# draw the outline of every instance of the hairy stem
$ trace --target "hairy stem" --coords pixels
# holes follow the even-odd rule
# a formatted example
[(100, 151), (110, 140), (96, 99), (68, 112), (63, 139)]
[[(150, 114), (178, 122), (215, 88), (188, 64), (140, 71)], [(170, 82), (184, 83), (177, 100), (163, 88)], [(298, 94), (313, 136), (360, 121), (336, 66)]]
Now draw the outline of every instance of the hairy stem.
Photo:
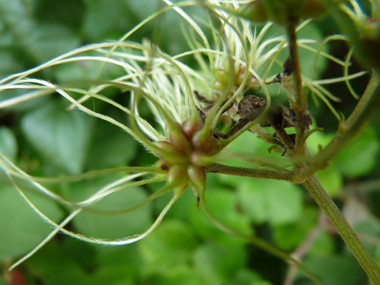
[(291, 65), (293, 70), (292, 74), (294, 75), (295, 85), (295, 106), (291, 106), (294, 111), (299, 115), (302, 116), (306, 109), (306, 105), (302, 91), (302, 79), (300, 65), (298, 49), (297, 42), (296, 31), (297, 23), (295, 22), (290, 24), (287, 28), (287, 33), (289, 45), (289, 49), (291, 61)]
[(337, 133), (327, 146), (317, 155), (313, 157), (309, 157), (307, 161), (304, 161), (309, 165), (298, 172), (298, 181), (305, 179), (319, 170), (324, 169), (332, 158), (337, 155), (342, 148), (354, 138), (361, 130), (372, 114), (377, 111), (380, 104), (380, 90), (379, 86), (380, 82), (380, 77), (378, 73), (374, 72), (371, 77), (366, 89), (360, 99), (354, 110), (346, 121), (340, 123)]
[(363, 245), (351, 227), (338, 208), (326, 192), (315, 175), (313, 175), (303, 183), (304, 186), (318, 205), (324, 212), (340, 235), (343, 240), (352, 252), (359, 263), (369, 278), (371, 285), (380, 284), (380, 269), (374, 260)]
[(255, 169), (239, 167), (225, 165), (221, 164), (214, 163), (206, 166), (205, 168), (206, 172), (225, 174), (230, 175), (250, 177), (263, 178), (279, 180), (292, 181), (293, 183), (295, 175), (293, 171), (275, 171), (259, 169)]
[[(294, 21), (287, 26), (287, 35), (289, 44), (289, 48), (291, 63), (291, 72), (294, 77), (294, 82), (295, 86), (294, 91), (294, 105), (293, 107), (293, 98), (290, 98), (290, 106), (295, 112), (298, 117), (302, 118), (306, 110), (307, 105), (302, 91), (302, 79), (298, 49), (297, 42), (296, 30), (298, 21)], [(305, 130), (302, 120), (299, 120), (296, 125), (296, 133), (295, 150), (292, 155), (303, 155), (305, 149), (302, 142), (302, 138)]]

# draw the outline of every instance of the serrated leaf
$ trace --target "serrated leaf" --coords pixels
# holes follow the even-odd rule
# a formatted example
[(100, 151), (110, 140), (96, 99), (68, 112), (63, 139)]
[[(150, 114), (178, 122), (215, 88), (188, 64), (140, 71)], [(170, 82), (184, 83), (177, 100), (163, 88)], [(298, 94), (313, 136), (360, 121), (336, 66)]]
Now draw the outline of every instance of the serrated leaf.
[(330, 196), (334, 196), (337, 195), (342, 188), (343, 186), (343, 178), (341, 174), (337, 170), (334, 166), (330, 165), (326, 169), (317, 172), (317, 176), (320, 181), (320, 182), (326, 191)]
[(10, 74), (22, 71), (24, 70), (24, 68), (21, 62), (16, 58), (14, 54), (8, 51), (4, 50), (2, 50), (0, 54), (0, 63), (1, 61), (0, 70), (0, 78), (2, 78)]
[(88, 158), (86, 162), (87, 169), (102, 169), (126, 165), (136, 156), (138, 144), (136, 140), (127, 133), (119, 128), (109, 124), (108, 122), (98, 121), (96, 125), (89, 149), (88, 150)]
[(310, 208), (305, 208), (302, 214), (297, 221), (292, 223), (284, 224), (276, 226), (272, 226), (273, 238), (276, 245), (282, 249), (287, 250), (287, 251), (292, 250), (305, 241), (309, 233), (315, 226), (317, 222), (318, 210), (315, 208), (308, 207)]
[(199, 273), (212, 280), (217, 284), (229, 284), (228, 280), (232, 279), (234, 273), (238, 270), (245, 267), (247, 259), (247, 254), (244, 245), (235, 245), (223, 246), (219, 244), (209, 242), (203, 245), (195, 250), (193, 258), (194, 265)]
[(115, 39), (120, 37), (139, 21), (133, 13), (132, 14), (126, 1), (110, 0), (84, 0), (87, 10), (86, 14), (84, 15), (83, 32), (87, 39), (93, 41), (100, 41), (106, 39)]
[(248, 268), (242, 268), (236, 273), (233, 280), (233, 284), (237, 285), (254, 284), (262, 279), (258, 273)]
[[(303, 261), (304, 266), (316, 275), (320, 280), (322, 284), (327, 285), (349, 285), (366, 284), (368, 283), (368, 279), (366, 275), (355, 259), (352, 255), (340, 255), (338, 256), (324, 256), (312, 257), (308, 258)], [(308, 285), (314, 284), (311, 280), (303, 283)]]
[(288, 182), (282, 181), (258, 179), (250, 178), (252, 179), (245, 179), (238, 185), (239, 199), (243, 209), (253, 222), (258, 223), (268, 222), (274, 225), (277, 225), (289, 223), (296, 221), (300, 216), (302, 212), (302, 194), (300, 189), (296, 186)]
[(150, 236), (140, 242), (140, 250), (145, 261), (151, 268), (152, 272), (158, 272), (165, 275), (176, 267), (189, 262), (193, 249), (197, 243), (196, 237), (191, 227), (180, 221), (176, 220), (164, 220), (157, 230), (153, 232)]
[(70, 50), (78, 47), (80, 43), (80, 39), (75, 35), (69, 29), (64, 26), (51, 23), (37, 23), (34, 19), (29, 6), (25, 2), (18, 0), (11, 1), (1, 0), (0, 3), (0, 14), (7, 26), (13, 38), (12, 44), (20, 47), (24, 49), (26, 53), (30, 55), (37, 63), (41, 63)]
[(322, 255), (327, 256), (331, 256), (334, 252), (336, 246), (335, 245), (333, 237), (327, 233), (323, 231), (316, 236), (316, 237), (313, 243), (308, 252), (308, 255), (313, 256), (320, 256)]
[(57, 103), (50, 103), (42, 107), (25, 115), (22, 119), (21, 124), (24, 135), (36, 150), (43, 160), (47, 161), (50, 167), (52, 165), (69, 174), (77, 174), (82, 172), (86, 152), (91, 134), (93, 119), (89, 116), (84, 114), (77, 110), (69, 112), (65, 110), (64, 106)]
[[(0, 229), (0, 261), (9, 258), (13, 259), (32, 250), (40, 242), (52, 231), (52, 227), (42, 220), (21, 197), (12, 185), (8, 185), (3, 182), (0, 188), (0, 216), (2, 217), (2, 221)], [(52, 201), (35, 194), (27, 193), (27, 195), (38, 208), (45, 214), (54, 221), (59, 222), (63, 215), (61, 209)]]
[(39, 22), (53, 22), (59, 24), (64, 25), (74, 30), (80, 30), (83, 20), (83, 16), (85, 11), (83, 1), (71, 0), (57, 0), (55, 1), (45, 0), (34, 1), (34, 14), (36, 18)]
[(132, 285), (136, 284), (136, 275), (131, 268), (127, 268), (121, 264), (110, 266), (97, 268), (99, 269), (83, 281), (82, 285), (101, 285), (105, 284), (122, 285)]
[(85, 271), (64, 249), (61, 245), (55, 242), (51, 242), (47, 244), (28, 260), (29, 270), (34, 276), (38, 276), (43, 284), (52, 285), (79, 284), (83, 284), (88, 277)]
[(170, 270), (169, 270), (162, 274), (155, 274), (150, 278), (148, 282), (152, 284), (159, 285), (175, 285), (179, 284), (184, 285), (194, 285), (198, 284), (207, 285), (217, 285), (216, 283), (211, 281), (210, 279), (203, 276), (190, 264), (186, 263), (182, 263), (184, 264), (179, 264)]
[(378, 156), (380, 149), (380, 143), (379, 139), (376, 134), (375, 130), (371, 127), (367, 127), (355, 138), (332, 160), (335, 165), (340, 172), (345, 176), (351, 178), (357, 178), (365, 175), (369, 173), (376, 165)]
[[(237, 211), (237, 198), (234, 193), (226, 190), (218, 189), (208, 189), (206, 193), (206, 203), (210, 213), (218, 220), (227, 226), (241, 233), (249, 236), (253, 236), (253, 230), (247, 216)], [(220, 241), (228, 243), (232, 242), (243, 243), (243, 241), (230, 236), (216, 228), (216, 226), (210, 221), (207, 218), (203, 212), (195, 207), (189, 207), (189, 219), (199, 234), (206, 238), (212, 237), (216, 238)]]
[(0, 127), (0, 152), (13, 162), (15, 161), (18, 147), (16, 139), (11, 129), (10, 129), (6, 127)]
[(71, 30), (64, 26), (56, 24), (51, 23), (47, 24), (36, 24), (31, 31), (31, 33), (26, 39), (26, 46), (29, 52), (34, 55), (37, 61), (41, 63), (49, 60), (55, 57), (72, 50), (76, 48), (80, 45), (80, 38), (71, 31)]

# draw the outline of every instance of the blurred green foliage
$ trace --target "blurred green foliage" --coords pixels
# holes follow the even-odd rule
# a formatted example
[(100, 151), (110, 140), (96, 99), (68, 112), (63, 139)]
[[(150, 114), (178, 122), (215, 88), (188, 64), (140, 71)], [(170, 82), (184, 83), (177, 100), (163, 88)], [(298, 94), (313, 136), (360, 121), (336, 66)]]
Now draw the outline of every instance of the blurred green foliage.
[[(159, 228), (143, 241), (122, 247), (106, 247), (87, 244), (59, 235), (19, 267), (29, 284), (242, 284), (261, 285), (280, 284), (285, 277), (287, 265), (268, 254), (249, 246), (243, 241), (220, 232), (197, 208), (194, 195), (188, 189), (171, 210)], [(284, 182), (210, 174), (208, 178), (207, 203), (212, 214), (227, 225), (244, 233), (259, 236), (290, 252), (300, 247), (313, 231), (317, 231), (316, 236), (304, 259), (305, 265), (328, 285), (364, 285), (367, 277), (327, 222), (321, 223), (318, 208), (301, 187)], [(67, 102), (55, 97), (25, 104), (0, 112), (0, 151), (31, 174), (50, 177), (82, 173), (86, 171), (128, 165), (149, 165), (155, 160), (130, 137), (115, 127), (76, 111), (66, 113)], [(160, 1), (76, 0), (0, 0), (0, 77), (27, 69), (84, 44), (117, 39), (146, 17), (161, 7)], [(355, 214), (356, 209), (346, 203), (350, 197), (359, 197), (366, 214), (354, 223), (374, 221), (375, 226), (362, 226), (357, 233), (368, 245), (380, 264), (379, 225), (379, 212), (370, 213), (380, 198), (380, 180), (369, 190), (361, 187), (375, 169), (379, 169), (379, 126), (369, 126), (337, 156), (325, 170), (318, 173), (321, 182), (342, 209)], [(5, 265), (9, 259), (14, 261), (32, 249), (51, 231), (50, 227), (39, 219), (18, 195), (15, 190), (2, 175), (0, 181), (0, 261)], [(108, 238), (120, 238), (142, 232), (148, 228), (169, 197), (163, 197), (133, 212), (114, 216), (83, 212), (69, 225), (74, 231), (92, 236)], [(173, 54), (188, 49), (180, 28), (181, 18), (172, 10), (140, 30), (132, 39), (140, 41), (144, 36), (158, 42), (164, 51)], [(38, 76), (60, 83), (93, 78), (99, 66), (96, 62), (50, 68)], [(96, 188), (122, 176), (110, 175), (94, 179), (52, 186), (56, 192), (72, 202), (89, 196)], [(96, 206), (104, 210), (118, 210), (143, 200), (152, 190), (148, 187), (134, 187), (107, 198)], [(68, 209), (29, 190), (28, 195), (49, 217), (58, 222), (69, 213)], [(230, 149), (250, 153), (267, 152), (267, 145), (247, 132), (231, 145)], [(322, 41), (328, 21), (323, 20), (302, 30), (303, 36)], [(98, 110), (122, 122), (127, 121), (126, 116), (106, 105), (88, 101)], [(332, 134), (320, 132), (311, 136), (308, 143), (313, 151), (330, 140)], [(314, 59), (310, 52), (301, 49), (301, 66), (309, 76)], [(109, 95), (119, 102), (128, 104), (128, 94), (122, 94), (109, 90)], [(322, 59), (318, 63), (315, 77), (322, 77), (328, 63)], [(113, 77), (122, 71), (115, 68), (104, 68), (102, 77)], [(200, 8), (191, 8), (189, 14), (199, 18), (205, 12)], [(301, 285), (312, 284), (300, 273), (295, 284)], [(337, 109), (351, 108), (354, 99), (350, 99), (342, 105), (336, 104)], [(315, 121), (323, 120), (325, 107), (321, 106)], [(288, 54), (280, 53), (277, 60), (284, 62)], [(280, 28), (273, 28), (273, 35), (280, 35)], [(359, 91), (365, 87), (365, 83), (357, 82)], [(276, 96), (279, 87), (269, 89)], [(368, 195), (378, 198), (372, 202), (367, 199)], [(22, 189), (32, 189), (25, 182)], [(331, 120), (327, 123), (336, 126), (337, 122)]]

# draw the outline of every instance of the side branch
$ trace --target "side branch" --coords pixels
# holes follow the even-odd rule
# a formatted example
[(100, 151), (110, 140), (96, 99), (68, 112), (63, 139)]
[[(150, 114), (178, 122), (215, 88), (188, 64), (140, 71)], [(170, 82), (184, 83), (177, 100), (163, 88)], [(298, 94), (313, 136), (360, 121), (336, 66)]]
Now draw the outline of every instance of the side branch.
[(275, 171), (259, 169), (255, 169), (239, 167), (231, 166), (220, 164), (213, 163), (206, 166), (204, 171), (211, 173), (217, 173), (230, 175), (250, 177), (263, 178), (271, 179), (282, 180), (293, 182), (295, 182), (295, 178), (294, 171)]

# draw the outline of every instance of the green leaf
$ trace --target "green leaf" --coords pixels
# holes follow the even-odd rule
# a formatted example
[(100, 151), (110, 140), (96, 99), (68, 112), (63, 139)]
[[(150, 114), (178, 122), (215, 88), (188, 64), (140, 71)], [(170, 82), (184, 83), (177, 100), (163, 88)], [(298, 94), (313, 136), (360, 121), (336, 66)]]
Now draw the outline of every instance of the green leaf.
[(31, 34), (27, 36), (23, 35), (25, 38), (26, 43), (26, 47), (30, 53), (34, 55), (37, 62), (41, 63), (51, 59), (62, 54), (72, 50), (76, 48), (80, 45), (80, 38), (71, 31), (71, 30), (64, 26), (56, 24), (50, 23), (48, 24), (37, 24), (30, 30)]
[[(49, 234), (52, 230), (51, 226), (49, 225), (40, 218), (21, 197), (13, 186), (7, 184), (3, 182), (0, 189), (0, 216), (2, 217), (2, 221), (0, 229), (0, 260), (2, 261), (8, 258), (14, 259), (30, 251)], [(35, 194), (27, 193), (32, 202), (46, 215), (54, 221), (59, 222), (63, 216), (63, 214), (59, 207), (52, 201)]]
[(193, 261), (196, 269), (199, 273), (218, 284), (229, 284), (229, 280), (233, 278), (234, 273), (245, 266), (247, 261), (247, 253), (244, 245), (233, 245), (225, 246), (215, 243), (210, 242), (201, 246), (194, 251)]
[(334, 254), (335, 248), (335, 243), (333, 237), (325, 231), (321, 231), (316, 237), (311, 247), (308, 252), (308, 255), (313, 256), (322, 256), (322, 255), (326, 256), (330, 256)]
[(257, 272), (253, 271), (248, 268), (242, 268), (236, 273), (233, 280), (233, 284), (237, 285), (254, 284), (256, 283), (254, 282), (260, 282), (262, 278), (260, 276)]
[[(147, 204), (133, 211), (120, 214), (109, 215), (82, 211), (73, 221), (74, 226), (77, 231), (87, 236), (91, 236), (99, 238), (116, 239), (142, 233), (148, 229), (152, 224), (151, 213), (151, 205)], [(113, 210), (122, 210), (142, 202), (146, 200), (148, 196), (144, 190), (140, 187), (131, 187), (107, 196), (92, 206), (96, 209), (112, 211)], [(94, 179), (77, 182), (71, 187), (69, 196), (71, 201), (80, 201), (90, 197), (95, 192), (99, 190), (106, 185), (114, 181), (117, 176), (114, 175), (110, 177), (98, 177)]]
[(332, 165), (330, 165), (325, 169), (317, 172), (317, 176), (320, 181), (320, 182), (328, 194), (333, 197), (337, 195), (339, 193), (343, 186), (344, 181), (342, 176), (338, 170)]
[(247, 179), (241, 179), (240, 184), (237, 185), (238, 189), (238, 197), (244, 211), (254, 223), (259, 223), (268, 222), (274, 225), (277, 225), (289, 223), (296, 221), (300, 216), (302, 212), (302, 194), (300, 189), (296, 186), (288, 182), (273, 180), (269, 180), (251, 178)]
[(340, 172), (345, 176), (351, 178), (357, 178), (365, 175), (369, 173), (376, 165), (378, 156), (380, 149), (380, 143), (379, 139), (376, 134), (374, 128), (368, 126), (355, 138), (332, 160), (335, 165)]
[(191, 264), (187, 263), (181, 263), (169, 270), (164, 273), (160, 274), (154, 274), (150, 276), (144, 280), (146, 283), (158, 285), (175, 285), (179, 284), (184, 285), (194, 285), (198, 284), (211, 285), (217, 285), (218, 283), (213, 282), (209, 279), (201, 275)]
[(134, 272), (134, 275), (139, 275), (146, 270), (146, 265), (140, 252), (140, 243), (130, 244), (131, 245), (121, 246), (107, 247), (96, 245), (91, 246), (96, 252), (96, 254), (94, 262), (102, 266), (107, 267), (123, 266), (126, 271), (130, 270)]
[(373, 240), (377, 240), (380, 236), (380, 220), (373, 217), (372, 217), (365, 220), (358, 221), (352, 226), (357, 235), (365, 238), (362, 238), (362, 242), (366, 249), (371, 253), (375, 253), (376, 249), (376, 244), (373, 243)]
[(32, 276), (37, 276), (41, 283), (48, 285), (82, 284), (84, 284), (85, 280), (88, 278), (84, 268), (80, 267), (78, 263), (69, 255), (61, 245), (54, 241), (47, 244), (28, 260), (28, 272), (30, 272)]
[[(0, 55), (0, 63), (1, 61), (0, 69), (0, 78), (2, 78), (10, 74), (19, 72), (24, 70), (25, 69), (21, 62), (17, 58), (13, 53), (5, 50), (1, 50)], [(0, 45), (1, 47), (1, 43), (0, 41)]]
[(137, 19), (135, 14), (131, 12), (126, 1), (110, 0), (83, 0), (87, 11), (84, 17), (83, 29), (82, 31), (86, 39), (90, 41), (101, 41), (107, 39), (116, 39), (122, 36), (126, 32), (130, 30), (139, 20)]
[(116, 265), (105, 267), (101, 267), (83, 281), (82, 285), (101, 285), (105, 284), (120, 285), (131, 285), (138, 284), (136, 278), (137, 280), (135, 273), (132, 268), (127, 268), (121, 264), (116, 264)]
[(178, 266), (185, 264), (190, 261), (191, 255), (196, 244), (197, 244), (197, 240), (192, 229), (186, 224), (177, 220), (164, 220), (157, 230), (156, 230), (149, 236), (140, 242), (140, 251), (145, 261), (151, 269), (149, 271), (163, 274), (167, 274)]
[(42, 107), (25, 115), (22, 119), (21, 123), (23, 132), (29, 141), (43, 159), (48, 162), (50, 167), (52, 165), (59, 169), (64, 171), (69, 174), (77, 174), (82, 172), (86, 152), (91, 134), (93, 119), (77, 110), (71, 111), (66, 111), (64, 106), (57, 103), (49, 103)]
[(63, 25), (68, 27), (73, 30), (80, 30), (83, 20), (83, 16), (85, 12), (83, 1), (71, 0), (57, 0), (53, 1), (47, 0), (39, 0), (34, 2), (34, 14), (36, 18), (39, 22), (51, 23), (51, 22)]
[(79, 46), (80, 40), (71, 30), (64, 26), (52, 23), (38, 23), (33, 17), (30, 6), (26, 2), (19, 0), (8, 1), (6, 0), (0, 0), (0, 15), (3, 19), (12, 37), (11, 48), (18, 47), (22, 48), (27, 55), (33, 58), (36, 63), (41, 63)]
[[(189, 212), (191, 208), (193, 210), (202, 211), (197, 209), (197, 201), (193, 191), (191, 189), (187, 189), (176, 202), (172, 207), (168, 213), (167, 212), (166, 218), (178, 219), (185, 220), (189, 220)], [(169, 202), (172, 197), (171, 192), (160, 197), (155, 200), (155, 211), (158, 216), (163, 207)], [(151, 183), (150, 187), (157, 186)], [(161, 186), (160, 189), (164, 184), (163, 182)], [(155, 192), (158, 189), (154, 189)], [(158, 183), (157, 184), (158, 187)]]
[(292, 223), (278, 225), (276, 226), (272, 226), (273, 236), (274, 241), (276, 245), (282, 249), (287, 250), (292, 250), (305, 241), (309, 233), (315, 226), (317, 222), (318, 210), (313, 207), (305, 207), (305, 208), (298, 220)]
[(97, 122), (88, 152), (86, 164), (86, 169), (102, 169), (127, 165), (136, 155), (138, 142), (127, 133), (119, 128), (114, 126), (107, 122), (101, 121), (97, 121)]
[[(253, 229), (250, 224), (248, 217), (237, 210), (238, 205), (236, 195), (232, 192), (220, 189), (207, 189), (206, 196), (206, 203), (210, 213), (218, 220), (227, 226), (241, 233), (249, 236), (253, 236)], [(207, 238), (213, 237), (222, 242), (231, 243), (236, 243), (240, 244), (245, 242), (240, 239), (230, 236), (216, 228), (216, 227), (205, 215), (202, 210), (195, 207), (189, 207), (189, 219), (193, 226), (202, 237)]]
[(11, 129), (10, 129), (6, 127), (0, 127), (0, 152), (4, 155), (9, 159), (14, 162), (16, 158), (18, 148), (16, 139)]
[[(337, 256), (320, 256), (316, 257), (308, 258), (303, 262), (304, 266), (316, 275), (320, 280), (322, 284), (327, 285), (349, 285), (368, 284), (368, 279), (366, 275), (355, 259), (352, 255), (341, 255)], [(313, 282), (308, 280), (309, 281), (301, 283), (304, 285), (314, 284)]]

